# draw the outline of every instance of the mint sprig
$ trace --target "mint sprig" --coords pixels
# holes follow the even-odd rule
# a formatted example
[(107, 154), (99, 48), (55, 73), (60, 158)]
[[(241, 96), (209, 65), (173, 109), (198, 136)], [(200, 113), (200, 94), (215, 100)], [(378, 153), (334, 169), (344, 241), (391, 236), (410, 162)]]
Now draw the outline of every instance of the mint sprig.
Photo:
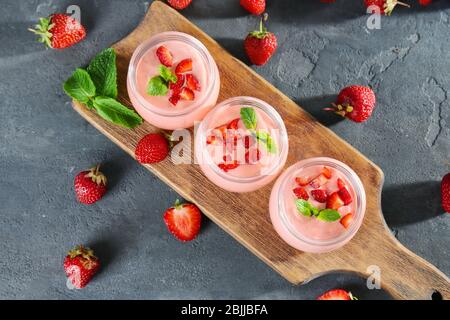
[(326, 222), (333, 222), (338, 220), (342, 217), (341, 216), (338, 211), (337, 211), (333, 209), (325, 209), (319, 210), (319, 209), (315, 207), (307, 201), (302, 199), (297, 199), (295, 203), (298, 212), (307, 217), (316, 217), (318, 220)]
[(275, 141), (267, 131), (260, 130), (256, 130), (257, 126), (257, 116), (254, 108), (250, 107), (242, 107), (240, 110), (240, 117), (244, 124), (247, 129), (250, 130), (255, 137), (258, 141), (258, 142), (263, 144), (269, 153), (273, 153), (273, 154), (277, 153), (277, 146)]
[(147, 93), (151, 96), (165, 96), (169, 89), (169, 82), (176, 83), (178, 79), (176, 75), (168, 68), (163, 65), (158, 66), (159, 74), (149, 79), (147, 86)]
[(64, 92), (75, 100), (86, 105), (90, 109), (94, 108), (100, 116), (106, 120), (127, 128), (134, 128), (143, 122), (142, 118), (133, 110), (126, 107), (116, 100), (117, 94), (117, 81), (116, 54), (112, 48), (108, 48), (99, 53), (91, 62), (86, 70), (77, 68), (70, 78), (63, 84)]

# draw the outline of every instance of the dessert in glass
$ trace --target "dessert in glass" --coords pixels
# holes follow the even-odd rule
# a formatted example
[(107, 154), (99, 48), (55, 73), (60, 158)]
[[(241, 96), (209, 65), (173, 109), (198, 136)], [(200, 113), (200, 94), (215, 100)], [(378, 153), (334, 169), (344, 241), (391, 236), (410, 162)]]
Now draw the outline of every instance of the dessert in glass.
[(197, 39), (187, 34), (179, 32), (163, 32), (152, 37), (137, 47), (131, 59), (128, 72), (127, 83), (128, 94), (135, 109), (146, 121), (162, 129), (172, 130), (192, 127), (196, 121), (200, 121), (217, 102), (220, 85), (220, 80), (217, 65), (204, 45)]
[(261, 100), (250, 97), (234, 97), (220, 103), (207, 115), (196, 130), (195, 143), (195, 156), (203, 172), (213, 183), (226, 190), (234, 192), (249, 192), (260, 188), (271, 182), (279, 173), (286, 162), (288, 151), (288, 139), (286, 129), (282, 119), (273, 107)]
[(362, 223), (366, 206), (366, 195), (361, 181), (354, 171), (342, 162), (331, 158), (319, 157), (300, 161), (288, 168), (277, 180), (272, 190), (270, 198), (270, 216), (275, 229), (282, 239), (292, 246), (302, 251), (316, 253), (332, 251), (344, 245), (355, 235)]

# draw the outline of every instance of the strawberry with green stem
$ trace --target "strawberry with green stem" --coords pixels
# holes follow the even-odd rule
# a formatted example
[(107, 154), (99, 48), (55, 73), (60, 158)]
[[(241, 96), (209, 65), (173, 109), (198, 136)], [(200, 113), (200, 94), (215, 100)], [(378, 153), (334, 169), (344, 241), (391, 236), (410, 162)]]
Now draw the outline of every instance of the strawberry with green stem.
[(260, 29), (249, 33), (246, 38), (244, 42), (244, 49), (252, 64), (259, 66), (266, 64), (274, 54), (277, 48), (277, 38), (272, 32), (268, 32), (265, 26), (264, 27), (264, 22), (268, 20), (268, 15), (265, 13), (260, 22)]
[(79, 245), (74, 248), (70, 250), (64, 260), (64, 269), (67, 276), (69, 280), (75, 288), (81, 289), (86, 286), (97, 272), (100, 267), (100, 263), (98, 258), (94, 254), (93, 250), (90, 249), (81, 245)]

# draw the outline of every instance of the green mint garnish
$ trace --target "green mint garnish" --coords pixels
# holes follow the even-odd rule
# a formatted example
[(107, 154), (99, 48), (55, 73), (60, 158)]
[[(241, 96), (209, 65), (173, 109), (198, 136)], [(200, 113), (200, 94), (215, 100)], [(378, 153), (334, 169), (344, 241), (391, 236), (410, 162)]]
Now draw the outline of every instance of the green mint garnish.
[(63, 88), (67, 95), (80, 102), (85, 104), (96, 95), (96, 88), (92, 80), (87, 71), (80, 68), (77, 68), (70, 78), (65, 82)]
[(295, 203), (296, 205), (297, 211), (303, 215), (309, 217), (315, 217), (319, 220), (326, 222), (333, 222), (339, 220), (341, 217), (338, 211), (331, 209), (327, 209), (319, 210), (319, 209), (315, 207), (307, 201), (302, 199), (297, 199)]
[(254, 108), (250, 107), (244, 107), (240, 109), (240, 117), (244, 124), (246, 128), (252, 132), (258, 141), (264, 145), (269, 153), (277, 153), (277, 148), (276, 143), (269, 133), (265, 131), (260, 130), (256, 131), (257, 123), (257, 116)]
[(255, 130), (257, 125), (257, 118), (256, 113), (254, 109), (250, 107), (244, 107), (240, 109), (240, 116), (246, 128), (250, 130)]
[(87, 71), (95, 85), (97, 91), (97, 95), (110, 97), (116, 99), (118, 94), (117, 83), (116, 54), (112, 48), (107, 48), (98, 54), (91, 62), (87, 68)]
[(142, 123), (142, 119), (137, 113), (123, 105), (116, 100), (109, 97), (99, 96), (93, 100), (93, 105), (98, 114), (105, 119), (124, 127), (131, 128), (138, 126)]
[(162, 76), (155, 76), (149, 80), (147, 87), (147, 93), (151, 96), (164, 96), (166, 95), (168, 91), (168, 87), (167, 83)]
[(97, 55), (92, 61), (86, 70), (78, 68), (67, 81), (63, 85), (64, 91), (75, 100), (86, 105), (90, 109), (94, 108), (101, 117), (110, 122), (129, 128), (133, 128), (142, 123), (142, 118), (134, 111), (126, 107), (116, 100), (117, 94), (117, 82), (116, 57), (114, 50), (109, 47)]
[(262, 142), (265, 146), (268, 152), (273, 153), (277, 153), (277, 147), (276, 143), (269, 133), (264, 131), (257, 131), (256, 133), (256, 137), (258, 141)]
[(178, 79), (177, 77), (170, 69), (163, 65), (160, 65), (159, 68), (160, 75), (165, 81), (169, 82), (176, 83)]

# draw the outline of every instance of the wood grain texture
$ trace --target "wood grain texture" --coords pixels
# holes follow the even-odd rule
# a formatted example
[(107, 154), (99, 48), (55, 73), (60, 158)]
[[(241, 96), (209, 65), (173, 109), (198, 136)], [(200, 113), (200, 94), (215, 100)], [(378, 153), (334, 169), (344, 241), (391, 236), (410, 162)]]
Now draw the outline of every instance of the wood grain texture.
[[(141, 24), (128, 36), (113, 46), (117, 54), (118, 76), (120, 101), (131, 107), (126, 88), (127, 69), (132, 53), (139, 44), (154, 34), (165, 31), (181, 31), (192, 35), (205, 44), (217, 63), (221, 78), (220, 101), (233, 96), (254, 96), (267, 102), (276, 108), (284, 120), (289, 135), (290, 151), (286, 167), (304, 158), (326, 156), (338, 159), (352, 167), (362, 180), (367, 194), (367, 209), (364, 222), (360, 230), (352, 240), (342, 248), (330, 253), (320, 254), (304, 253), (290, 247), (277, 235), (271, 224), (268, 209), (269, 197), (273, 183), (255, 192), (247, 194), (237, 194), (224, 191), (212, 184), (202, 173), (198, 165), (173, 165), (169, 158), (159, 164), (145, 166), (185, 198), (197, 204), (207, 216), (290, 282), (300, 284), (327, 272), (338, 271), (356, 272), (366, 277), (370, 265), (380, 266), (382, 287), (390, 292), (395, 298), (412, 299), (429, 299), (433, 290), (438, 290), (446, 300), (450, 298), (450, 288), (449, 279), (435, 267), (406, 249), (393, 237), (385, 224), (381, 211), (380, 196), (384, 177), (381, 170), (373, 163), (327, 128), (323, 126), (287, 97), (244, 64), (230, 55), (211, 38), (177, 12), (160, 1), (154, 1)], [(142, 135), (159, 130), (147, 123), (133, 130), (121, 128), (105, 121), (82, 105), (74, 102), (74, 108), (95, 127), (132, 156), (137, 143)]]

